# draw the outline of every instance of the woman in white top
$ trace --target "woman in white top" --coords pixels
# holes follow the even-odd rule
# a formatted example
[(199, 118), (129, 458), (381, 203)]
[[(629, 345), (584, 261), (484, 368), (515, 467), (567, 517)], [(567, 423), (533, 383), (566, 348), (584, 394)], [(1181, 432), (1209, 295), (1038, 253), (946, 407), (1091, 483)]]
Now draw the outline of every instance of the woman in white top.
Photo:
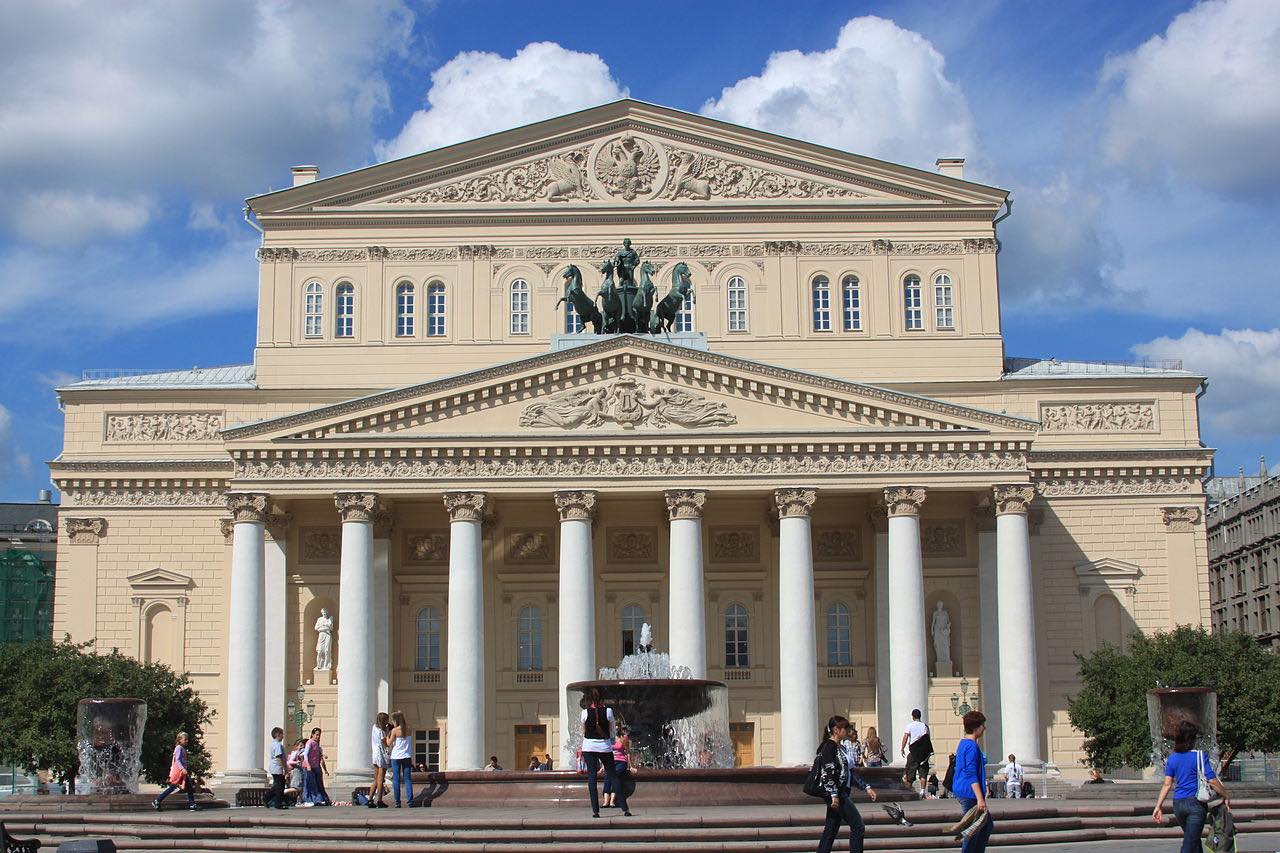
[(393, 775), (393, 791), (396, 808), (401, 808), (401, 780), (403, 779), (404, 793), (409, 806), (413, 808), (413, 795), (411, 775), (412, 745), (410, 730), (402, 711), (397, 710), (390, 715), (393, 726), (384, 741), (390, 748), (390, 758)]
[(390, 717), (386, 712), (379, 712), (371, 731), (371, 744), (373, 779), (369, 792), (368, 808), (385, 808), (384, 791), (386, 772), (390, 765), (390, 753), (386, 738), (391, 728)]
[(582, 712), (581, 716), (583, 740), (581, 750), (588, 774), (588, 785), (593, 816), (599, 818), (599, 804), (597, 788), (597, 771), (603, 764), (608, 790), (617, 791), (617, 807), (622, 809), (624, 815), (631, 816), (627, 806), (625, 792), (620, 790), (615, 777), (613, 746), (614, 713), (612, 709), (605, 707), (598, 688), (591, 688), (587, 695), (588, 705)]

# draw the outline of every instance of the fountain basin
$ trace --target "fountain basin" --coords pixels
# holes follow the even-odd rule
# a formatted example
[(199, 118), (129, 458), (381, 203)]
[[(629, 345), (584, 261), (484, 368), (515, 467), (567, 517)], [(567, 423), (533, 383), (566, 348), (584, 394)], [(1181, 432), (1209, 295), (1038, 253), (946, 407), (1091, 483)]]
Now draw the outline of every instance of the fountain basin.
[(1153, 744), (1152, 758), (1154, 766), (1161, 767), (1172, 751), (1177, 729), (1181, 722), (1190, 721), (1201, 730), (1194, 748), (1207, 752), (1212, 763), (1216, 766), (1219, 756), (1219, 749), (1216, 736), (1217, 724), (1216, 690), (1205, 687), (1179, 687), (1175, 688), (1158, 688), (1148, 691), (1148, 721)]
[[(585, 708), (588, 691), (598, 690), (604, 702), (630, 731), (633, 761), (637, 768), (688, 769), (732, 768), (734, 763), (728, 723), (728, 689), (722, 682), (689, 678), (641, 678), (637, 679), (603, 679), (575, 682), (567, 685), (568, 708)], [(575, 754), (581, 744), (580, 727), (572, 725), (569, 748)]]
[(142, 738), (147, 716), (146, 701), (130, 698), (82, 699), (77, 706), (77, 741), (79, 768), (76, 780), (77, 793), (84, 795), (112, 795), (137, 794), (141, 769)]

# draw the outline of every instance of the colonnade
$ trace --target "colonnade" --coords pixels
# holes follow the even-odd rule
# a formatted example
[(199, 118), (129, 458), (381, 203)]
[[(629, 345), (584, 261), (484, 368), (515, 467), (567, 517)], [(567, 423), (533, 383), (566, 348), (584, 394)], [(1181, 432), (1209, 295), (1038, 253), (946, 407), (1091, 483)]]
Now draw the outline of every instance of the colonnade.
[[(1029, 484), (995, 485), (990, 500), (995, 516), (994, 535), (980, 533), (979, 597), (983, 604), (983, 636), (996, 630), (1017, 640), (991, 650), (983, 644), (983, 687), (989, 701), (997, 681), (1003, 752), (1014, 752), (1024, 764), (1039, 761), (1041, 732), (1037, 696), (1036, 635), (1027, 510), (1035, 492)], [(339, 493), (334, 498), (342, 524), (339, 582), (337, 784), (357, 784), (369, 774), (368, 731), (374, 712), (389, 703), (389, 645), (376, 617), (376, 602), (387, 603), (389, 540), (375, 538), (375, 526), (386, 513), (373, 493)], [(914, 485), (885, 488), (875, 544), (878, 703), (883, 737), (888, 744), (916, 707), (928, 712), (925, 602), (919, 516), (927, 491)], [(226, 719), (227, 725), (226, 780), (247, 783), (262, 778), (264, 732), (265, 532), (271, 497), (255, 493), (228, 494), (233, 523)], [(490, 497), (481, 491), (455, 491), (442, 496), (451, 523), (448, 569), (447, 770), (478, 769), (486, 760), (484, 568), (481, 525)], [(778, 516), (779, 764), (809, 764), (818, 727), (817, 645), (811, 515), (819, 494), (815, 488), (784, 488), (772, 493)], [(562, 750), (578, 711), (567, 707), (566, 685), (597, 677), (592, 529), (598, 494), (589, 490), (562, 490), (552, 495), (560, 518), (558, 669)], [(665, 491), (670, 523), (668, 646), (672, 664), (687, 667), (696, 679), (707, 675), (702, 516), (710, 495), (703, 489)], [(561, 755), (561, 766), (572, 766), (573, 756)]]

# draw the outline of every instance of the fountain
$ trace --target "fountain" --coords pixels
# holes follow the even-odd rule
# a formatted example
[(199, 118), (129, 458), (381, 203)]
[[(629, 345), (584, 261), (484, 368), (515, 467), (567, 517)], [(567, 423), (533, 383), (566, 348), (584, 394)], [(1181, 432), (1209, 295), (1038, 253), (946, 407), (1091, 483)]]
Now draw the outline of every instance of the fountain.
[(87, 795), (106, 795), (137, 794), (141, 765), (142, 738), (147, 716), (147, 706), (143, 700), (126, 698), (83, 699), (77, 705), (77, 746), (79, 758), (79, 772), (77, 776), (77, 793)]
[[(639, 651), (625, 656), (617, 668), (601, 668), (598, 680), (575, 682), (567, 686), (569, 707), (586, 708), (586, 695), (595, 688), (620, 722), (630, 730), (634, 761), (638, 767), (665, 769), (695, 769), (730, 768), (734, 766), (733, 748), (729, 733), (727, 687), (721, 682), (694, 678), (687, 667), (671, 665), (669, 654), (652, 651), (652, 628), (647, 623), (642, 627)], [(576, 754), (581, 742), (580, 728), (571, 726), (569, 750)]]
[(1205, 751), (1213, 764), (1217, 765), (1219, 754), (1217, 739), (1217, 713), (1216, 692), (1211, 688), (1197, 687), (1166, 688), (1162, 687), (1147, 691), (1148, 719), (1152, 740), (1152, 762), (1155, 767), (1161, 768), (1173, 749), (1173, 742), (1179, 724), (1185, 720), (1197, 725), (1201, 733), (1195, 745), (1196, 749)]

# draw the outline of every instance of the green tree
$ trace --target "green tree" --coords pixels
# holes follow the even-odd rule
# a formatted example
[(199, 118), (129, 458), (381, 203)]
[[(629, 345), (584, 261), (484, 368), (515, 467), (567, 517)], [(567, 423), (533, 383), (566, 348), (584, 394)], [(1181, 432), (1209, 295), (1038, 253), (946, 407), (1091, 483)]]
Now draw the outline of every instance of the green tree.
[(210, 769), (210, 760), (203, 742), (203, 731), (213, 715), (185, 676), (179, 676), (163, 664), (146, 664), (118, 653), (94, 654), (91, 643), (38, 641), (0, 645), (0, 750), (0, 761), (21, 766), (29, 773), (47, 769), (72, 782), (78, 770), (76, 735), (77, 704), (81, 699), (123, 697), (143, 699), (148, 705), (142, 748), (143, 778), (159, 784), (167, 779), (174, 739), (178, 730), (189, 733), (188, 766), (196, 779), (204, 777)]
[(1218, 739), (1223, 755), (1222, 767), (1227, 767), (1238, 753), (1245, 750), (1280, 751), (1280, 658), (1262, 648), (1252, 636), (1238, 632), (1219, 634), (1181, 625), (1172, 631), (1133, 635), (1127, 653), (1107, 644), (1089, 656), (1077, 655), (1083, 690), (1068, 703), (1071, 724), (1085, 734), (1084, 748), (1090, 765), (1109, 771), (1120, 766), (1143, 767), (1150, 765), (1152, 745), (1147, 716), (1146, 692), (1158, 686), (1183, 687), (1212, 687), (1217, 691)]

